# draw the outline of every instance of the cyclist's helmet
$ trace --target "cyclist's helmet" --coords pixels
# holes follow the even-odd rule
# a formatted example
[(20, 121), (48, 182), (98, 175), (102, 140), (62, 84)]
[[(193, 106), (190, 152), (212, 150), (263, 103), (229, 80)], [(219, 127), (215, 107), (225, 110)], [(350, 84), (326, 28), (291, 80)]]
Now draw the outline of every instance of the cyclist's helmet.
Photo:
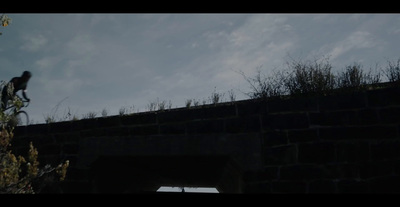
[(31, 72), (27, 71), (24, 71), (22, 75), (24, 77), (31, 77), (32, 76)]

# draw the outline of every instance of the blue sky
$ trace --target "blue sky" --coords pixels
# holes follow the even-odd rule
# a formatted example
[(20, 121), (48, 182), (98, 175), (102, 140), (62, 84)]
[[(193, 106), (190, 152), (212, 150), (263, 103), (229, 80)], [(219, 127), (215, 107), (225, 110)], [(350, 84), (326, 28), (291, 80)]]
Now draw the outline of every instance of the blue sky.
[(328, 56), (334, 71), (356, 62), (362, 64), (365, 69), (374, 68), (376, 64), (384, 67), (387, 61), (396, 61), (400, 56), (400, 14), (394, 14), (151, 14), (22, 14), (13, 13), (7, 14), (13, 21), (8, 27), (0, 27), (0, 75), (0, 79), (8, 81), (15, 76), (20, 76), (24, 70), (29, 70), (34, 74), (28, 86), (28, 95), (31, 99), (31, 105), (26, 109), (35, 122), (44, 122), (44, 116), (54, 111), (56, 105), (61, 102), (57, 112), (61, 117), (68, 109), (79, 117), (87, 112), (96, 112), (100, 117), (102, 109), (107, 109), (110, 115), (116, 115), (121, 107), (135, 106), (135, 111), (146, 111), (146, 106), (157, 99), (171, 101), (173, 107), (183, 107), (187, 99), (207, 99), (215, 89), (219, 93), (226, 93), (231, 89), (235, 92), (237, 100), (248, 98), (241, 92), (247, 92), (251, 89), (242, 76), (234, 71), (242, 71), (251, 78), (260, 67), (264, 72), (286, 68), (285, 64), (289, 57), (306, 60)]

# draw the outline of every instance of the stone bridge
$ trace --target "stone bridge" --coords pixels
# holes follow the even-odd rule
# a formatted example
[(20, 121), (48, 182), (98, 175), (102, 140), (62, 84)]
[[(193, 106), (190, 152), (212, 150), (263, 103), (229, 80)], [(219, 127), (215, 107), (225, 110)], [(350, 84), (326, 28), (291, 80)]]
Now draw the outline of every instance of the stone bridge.
[(360, 92), (349, 92), (326, 96), (313, 96), (291, 97), (267, 100), (248, 100), (217, 104), (127, 115), (17, 127), (14, 132), (13, 149), (16, 154), (26, 154), (30, 140), (38, 149), (40, 162), (44, 164), (57, 164), (64, 160), (70, 160), (66, 181), (58, 183), (58, 192), (69, 193), (115, 193), (154, 192), (161, 186), (214, 187), (222, 193), (343, 193), (400, 192), (400, 89), (395, 86)]

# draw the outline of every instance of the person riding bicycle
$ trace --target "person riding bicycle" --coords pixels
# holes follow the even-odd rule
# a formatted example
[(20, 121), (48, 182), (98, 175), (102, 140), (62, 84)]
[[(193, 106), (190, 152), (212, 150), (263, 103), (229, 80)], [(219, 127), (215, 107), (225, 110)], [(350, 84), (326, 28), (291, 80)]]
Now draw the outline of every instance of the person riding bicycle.
[[(22, 94), (25, 99), (29, 102), (31, 100), (27, 97), (26, 92), (27, 88), (27, 84), (30, 79), (32, 75), (31, 72), (27, 71), (24, 71), (21, 77), (13, 77), (7, 85), (3, 87), (2, 93), (1, 104), (1, 109), (4, 111), (7, 107), (7, 103), (10, 98), (10, 95), (14, 96), (19, 90), (22, 90)], [(13, 84), (14, 88), (14, 89), (11, 94), (8, 94), (8, 88), (10, 84)]]

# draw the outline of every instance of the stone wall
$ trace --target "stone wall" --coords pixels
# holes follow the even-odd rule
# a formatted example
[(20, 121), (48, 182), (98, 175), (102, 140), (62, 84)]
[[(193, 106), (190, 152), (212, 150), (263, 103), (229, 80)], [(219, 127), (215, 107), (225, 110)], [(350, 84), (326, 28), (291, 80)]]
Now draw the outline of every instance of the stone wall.
[[(187, 108), (133, 114), (128, 116), (116, 116), (58, 123), (33, 125), (15, 128), (14, 153), (25, 154), (30, 140), (38, 149), (40, 162), (55, 164), (67, 159), (71, 161), (66, 181), (60, 184), (63, 192), (100, 192), (95, 186), (101, 185), (99, 179), (93, 184), (99, 168), (94, 168), (94, 163), (99, 163), (105, 157), (124, 157), (128, 160), (146, 160), (147, 166), (136, 164), (141, 162), (124, 163), (132, 167), (130, 175), (120, 172), (128, 169), (112, 170), (107, 174), (111, 178), (118, 175), (129, 177), (140, 168), (153, 169), (152, 186), (142, 187), (152, 191), (168, 180), (162, 175), (176, 173), (172, 168), (178, 168), (182, 171), (186, 168), (194, 168), (199, 158), (207, 160), (201, 165), (205, 170), (200, 169), (196, 172), (177, 174), (184, 178), (182, 182), (200, 186), (204, 183), (210, 185), (221, 186), (222, 192), (263, 193), (331, 193), (376, 192), (400, 192), (400, 89), (396, 86), (361, 92), (349, 92), (326, 96), (307, 96), (267, 100), (249, 100)], [(124, 186), (113, 192), (139, 191), (141, 189)], [(171, 158), (169, 167), (157, 168), (165, 158)], [(235, 168), (235, 176), (226, 176), (226, 169)], [(230, 177), (217, 179), (213, 182), (207, 183), (213, 176)], [(229, 166), (220, 160), (221, 156), (229, 158)], [(198, 178), (198, 182), (189, 179), (191, 177)], [(172, 185), (175, 181), (171, 178), (168, 182)], [(102, 180), (107, 180), (107, 176), (103, 175)], [(189, 158), (178, 162), (184, 157)], [(134, 174), (139, 177), (144, 174)]]

